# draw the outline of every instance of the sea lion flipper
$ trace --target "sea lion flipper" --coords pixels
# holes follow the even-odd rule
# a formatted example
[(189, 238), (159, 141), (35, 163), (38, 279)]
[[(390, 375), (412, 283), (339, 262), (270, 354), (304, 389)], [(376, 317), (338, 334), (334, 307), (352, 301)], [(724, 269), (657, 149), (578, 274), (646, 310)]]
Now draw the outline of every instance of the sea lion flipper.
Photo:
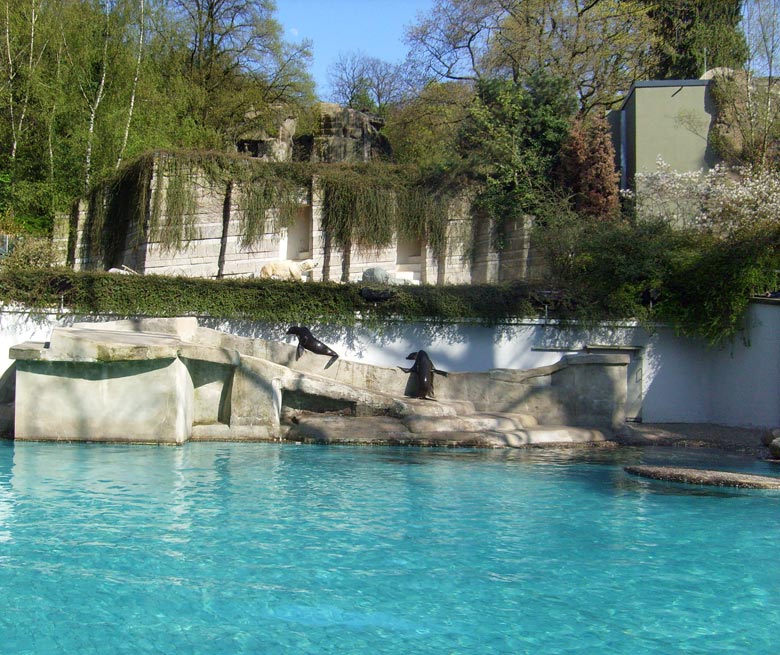
[(300, 359), (304, 352), (304, 348), (303, 344), (299, 343), (296, 350), (296, 360)]

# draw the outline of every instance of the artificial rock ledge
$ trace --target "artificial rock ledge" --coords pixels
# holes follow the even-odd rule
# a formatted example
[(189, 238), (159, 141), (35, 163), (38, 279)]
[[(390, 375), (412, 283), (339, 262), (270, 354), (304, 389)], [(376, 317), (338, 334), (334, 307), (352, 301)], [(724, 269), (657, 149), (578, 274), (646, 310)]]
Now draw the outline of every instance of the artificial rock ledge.
[(447, 378), (437, 378), (437, 402), (407, 397), (415, 390), (410, 376), (400, 370), (340, 359), (333, 361), (308, 353), (296, 362), (294, 346), (283, 342), (244, 338), (198, 326), (195, 317), (78, 324), (71, 328), (54, 328), (49, 342), (27, 342), (10, 349), (16, 366), (15, 439), (128, 442), (181, 444), (189, 440), (283, 440), (326, 443), (384, 443), (494, 447), (516, 447), (539, 444), (599, 442), (609, 438), (624, 424), (627, 356), (621, 355), (570, 354), (554, 365), (523, 371), (498, 368), (487, 372), (451, 372)]

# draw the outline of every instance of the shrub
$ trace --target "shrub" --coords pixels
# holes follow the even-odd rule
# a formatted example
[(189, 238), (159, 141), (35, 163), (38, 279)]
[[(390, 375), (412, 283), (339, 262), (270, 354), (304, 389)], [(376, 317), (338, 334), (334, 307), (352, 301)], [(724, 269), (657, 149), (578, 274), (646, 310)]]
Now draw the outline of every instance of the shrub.
[(57, 264), (57, 257), (50, 239), (28, 236), (21, 236), (13, 239), (10, 243), (9, 252), (1, 261), (2, 271), (19, 271), (31, 269), (51, 268)]
[(388, 319), (431, 322), (440, 324), (458, 320), (490, 324), (538, 314), (535, 289), (527, 284), (431, 286), (427, 285), (391, 287), (391, 297), (383, 302), (371, 302), (364, 299), (357, 284), (311, 283), (251, 279), (237, 280), (217, 280), (151, 275), (123, 275), (101, 272), (61, 269), (3, 268), (0, 272), (0, 301), (18, 303), (42, 310), (61, 305), (77, 313), (99, 313), (126, 316), (199, 316), (230, 319), (242, 319), (273, 323), (328, 321), (337, 325), (353, 325), (358, 319), (378, 327), (388, 323)]

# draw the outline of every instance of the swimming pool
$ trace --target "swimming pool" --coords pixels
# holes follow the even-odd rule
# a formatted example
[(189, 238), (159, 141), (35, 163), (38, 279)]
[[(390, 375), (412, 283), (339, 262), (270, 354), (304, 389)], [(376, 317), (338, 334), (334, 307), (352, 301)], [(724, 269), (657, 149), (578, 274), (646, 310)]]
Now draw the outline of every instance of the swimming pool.
[[(488, 653), (776, 653), (780, 608), (780, 575), (776, 555), (780, 523), (780, 496), (775, 492), (717, 490), (641, 480), (623, 473), (624, 463), (701, 460), (704, 454), (662, 450), (474, 451), (208, 443), (163, 447), (1, 442), (0, 453), (0, 653), (43, 655), (51, 653), (303, 654)], [(725, 465), (767, 473), (768, 465), (731, 456)]]

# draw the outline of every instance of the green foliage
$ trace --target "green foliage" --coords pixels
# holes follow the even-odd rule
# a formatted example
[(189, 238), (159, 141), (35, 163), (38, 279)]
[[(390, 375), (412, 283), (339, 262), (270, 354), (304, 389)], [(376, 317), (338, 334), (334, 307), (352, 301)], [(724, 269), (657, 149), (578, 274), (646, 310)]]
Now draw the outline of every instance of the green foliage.
[(425, 169), (437, 169), (450, 167), (458, 158), (456, 152), (456, 142), (461, 123), (465, 117), (473, 97), (473, 91), (470, 84), (452, 82), (442, 83), (430, 82), (416, 96), (401, 104), (391, 107), (386, 120), (386, 125), (383, 132), (389, 139), (395, 161), (404, 164), (415, 164)]
[(153, 173), (154, 157), (145, 156), (128, 163), (119, 169), (115, 175), (93, 186), (89, 194), (86, 220), (85, 222), (81, 256), (88, 260), (102, 259), (110, 267), (117, 263), (128, 233), (135, 237), (136, 241), (142, 237), (147, 216), (150, 216), (150, 222), (153, 230), (159, 230), (161, 206), (157, 202), (153, 211), (149, 208), (150, 186)]
[(590, 0), (583, 2), (568, 0), (504, 0), (493, 2), (482, 0), (433, 0), (429, 11), (421, 14), (407, 32), (407, 38), (412, 48), (411, 61), (436, 79), (477, 81), (492, 78), (510, 79), (518, 84), (543, 70), (553, 77), (565, 78), (575, 91), (581, 110), (586, 113), (598, 107), (608, 107), (616, 103), (635, 80), (646, 79), (651, 58), (652, 26), (645, 7), (636, 0)]
[(427, 286), (393, 287), (394, 296), (386, 302), (370, 303), (359, 295), (360, 286), (351, 284), (286, 282), (273, 280), (213, 280), (159, 276), (122, 275), (99, 272), (75, 272), (69, 269), (1, 269), (0, 273), (0, 300), (42, 309), (62, 306), (76, 313), (105, 313), (118, 315), (177, 316), (190, 315), (252, 320), (272, 323), (328, 321), (340, 325), (352, 325), (359, 319), (379, 327), (389, 319), (422, 320), (444, 323), (457, 320), (494, 323), (537, 314), (534, 288), (525, 285), (479, 286), (464, 285), (439, 287)]
[(51, 204), (52, 192), (50, 184), (44, 181), (35, 181), (21, 180), (15, 182), (9, 189), (7, 208), (12, 217), (16, 229), (35, 235), (43, 235), (50, 231), (52, 216), (52, 208)]
[(151, 239), (161, 244), (164, 251), (176, 251), (197, 237), (197, 228), (195, 224), (195, 214), (196, 208), (195, 189), (198, 170), (194, 170), (188, 161), (183, 161), (175, 157), (163, 157), (157, 166), (158, 183), (165, 185), (164, 194), (166, 211), (163, 218), (161, 202), (156, 204), (155, 209), (152, 213), (149, 227)]
[[(171, 252), (179, 250), (196, 237), (195, 212), (196, 195), (202, 184), (225, 194), (229, 186), (241, 223), (242, 245), (254, 245), (269, 231), (292, 226), (315, 177), (323, 192), (323, 228), (339, 248), (367, 251), (388, 246), (395, 234), (422, 239), (438, 255), (445, 250), (447, 211), (451, 188), (443, 181), (425, 177), (416, 168), (378, 163), (349, 165), (298, 163), (270, 163), (243, 156), (201, 151), (150, 152), (126, 164), (114, 175), (94, 186), (90, 195), (82, 255), (90, 261), (104, 261), (109, 267), (117, 263), (119, 252), (129, 238), (140, 244), (148, 217), (149, 237)], [(153, 176), (164, 189), (163, 193), (150, 193)], [(272, 227), (266, 224), (272, 218)]]
[(691, 251), (698, 245), (694, 234), (677, 230), (664, 221), (640, 221), (634, 224), (622, 221), (608, 222), (593, 220), (584, 236), (578, 267), (579, 281), (572, 281), (572, 285), (581, 295), (580, 305), (603, 309), (611, 317), (632, 317), (642, 320), (655, 319), (654, 309), (657, 301), (668, 296), (667, 281), (681, 265), (688, 261)]
[(743, 321), (749, 298), (778, 289), (780, 264), (780, 227), (762, 227), (762, 234), (745, 230), (730, 241), (718, 240), (701, 233), (674, 229), (665, 221), (605, 221), (580, 217), (565, 207), (559, 211), (552, 208), (543, 225), (537, 226), (534, 238), (549, 263), (550, 275), (542, 284), (467, 285), (390, 287), (392, 298), (383, 302), (364, 301), (358, 284), (306, 283), (269, 280), (212, 280), (158, 276), (136, 276), (46, 268), (52, 260), (31, 246), (24, 258), (20, 249), (16, 261), (8, 257), (0, 268), (0, 300), (43, 309), (62, 305), (74, 312), (164, 316), (191, 315), (254, 320), (273, 323), (326, 321), (349, 326), (359, 318), (379, 327), (389, 319), (443, 323), (463, 320), (490, 324), (539, 315), (542, 309), (550, 318), (594, 324), (600, 321), (636, 318), (651, 329), (658, 322), (665, 322), (682, 335), (699, 338), (717, 346), (745, 328)]
[(641, 1), (649, 7), (649, 13), (655, 24), (656, 42), (655, 48), (658, 61), (654, 74), (655, 79), (698, 79), (708, 69), (719, 67), (741, 68), (749, 55), (744, 34), (740, 28), (743, 0), (645, 0)]
[(25, 236), (11, 240), (9, 251), (0, 262), (0, 268), (3, 273), (14, 272), (20, 272), (32, 269), (42, 269), (54, 267), (56, 256), (50, 239), (38, 237)]
[(561, 147), (569, 132), (569, 122), (577, 104), (566, 81), (559, 78), (552, 78), (540, 72), (528, 79), (524, 87), (502, 79), (481, 80), (477, 87), (477, 94), (461, 132), (460, 147), (465, 167), (484, 182), (484, 188), (477, 199), (477, 206), (490, 216), (496, 226), (495, 247), (502, 248), (504, 243), (503, 226), (510, 220), (523, 214), (534, 214), (552, 193), (550, 181), (554, 164)]
[(323, 228), (343, 251), (354, 247), (360, 251), (383, 248), (391, 243), (398, 220), (399, 211), (398, 195), (405, 191), (405, 181), (397, 167), (376, 164), (369, 166), (354, 166), (332, 165), (322, 168), (320, 180), (324, 191), (323, 212)]
[(717, 239), (704, 233), (675, 228), (665, 220), (605, 221), (559, 212), (536, 229), (535, 240), (549, 264), (548, 286), (555, 290), (550, 310), (560, 318), (592, 323), (608, 319), (636, 318), (651, 328), (656, 321), (666, 323), (682, 335), (700, 338), (715, 347), (745, 328), (743, 321), (750, 297), (777, 290), (780, 283), (780, 226), (764, 226), (759, 230), (744, 230), (731, 240)]
[(666, 282), (658, 313), (660, 319), (669, 322), (680, 334), (704, 338), (711, 345), (718, 345), (745, 328), (744, 317), (750, 297), (778, 290), (780, 282), (780, 226), (763, 226), (760, 235), (751, 230), (745, 231), (728, 241), (713, 240), (673, 270)]
[(86, 185), (105, 180), (114, 174), (122, 163), (152, 149), (233, 147), (238, 135), (264, 128), (278, 111), (297, 113), (288, 107), (310, 103), (313, 98), (312, 81), (305, 69), (310, 57), (307, 45), (284, 42), (281, 26), (273, 19), (275, 8), (273, 1), (204, 0), (196, 13), (190, 0), (168, 0), (160, 2), (74, 0), (67, 2), (11, 2), (0, 15), (4, 55), (0, 60), (0, 79), (6, 80), (0, 101), (0, 173), (9, 180), (4, 194), (7, 211), (21, 228), (38, 233), (49, 232), (56, 212), (66, 210), (76, 198), (84, 196)]

